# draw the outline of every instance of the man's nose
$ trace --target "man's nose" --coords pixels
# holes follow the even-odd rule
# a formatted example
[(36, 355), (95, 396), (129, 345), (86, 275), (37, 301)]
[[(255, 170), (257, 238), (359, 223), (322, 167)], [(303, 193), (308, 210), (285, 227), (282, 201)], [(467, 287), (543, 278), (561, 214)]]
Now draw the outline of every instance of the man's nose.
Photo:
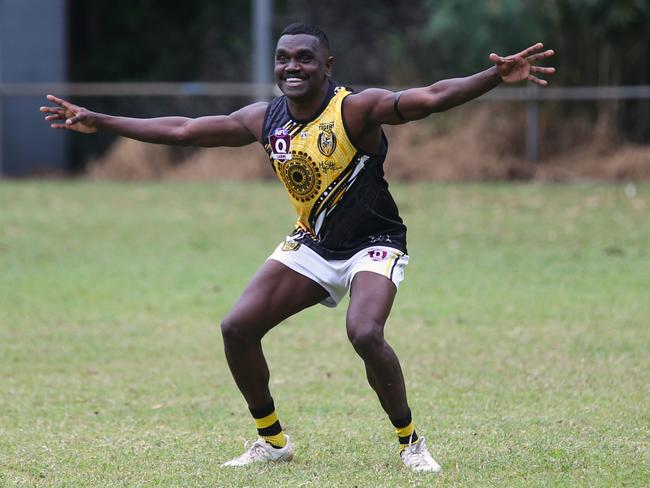
[(294, 59), (290, 59), (288, 63), (287, 62), (286, 70), (289, 71), (295, 71), (299, 70), (299, 63)]

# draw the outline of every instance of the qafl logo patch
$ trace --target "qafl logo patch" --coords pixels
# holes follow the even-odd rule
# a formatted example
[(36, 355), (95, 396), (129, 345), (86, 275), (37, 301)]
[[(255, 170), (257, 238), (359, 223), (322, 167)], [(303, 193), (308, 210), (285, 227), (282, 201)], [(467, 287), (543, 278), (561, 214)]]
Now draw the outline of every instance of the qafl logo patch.
[(276, 128), (270, 136), (269, 139), (269, 143), (271, 150), (271, 157), (281, 162), (286, 161), (291, 159), (291, 150), (290, 152), (291, 137), (288, 131), (283, 128)]
[(334, 122), (330, 122), (324, 123), (318, 125), (320, 132), (317, 141), (317, 146), (319, 150), (324, 156), (329, 157), (333, 154), (336, 149), (337, 144), (337, 140), (335, 135), (333, 131)]

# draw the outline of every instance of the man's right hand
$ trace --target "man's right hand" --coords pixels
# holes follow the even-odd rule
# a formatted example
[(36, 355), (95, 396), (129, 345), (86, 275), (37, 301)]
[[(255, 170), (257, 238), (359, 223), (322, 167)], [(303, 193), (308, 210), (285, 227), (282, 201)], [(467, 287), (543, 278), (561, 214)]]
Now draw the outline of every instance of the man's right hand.
[(66, 129), (84, 133), (93, 133), (99, 130), (148, 143), (178, 145), (189, 145), (205, 147), (215, 147), (222, 146), (239, 147), (261, 140), (262, 126), (268, 102), (260, 102), (249, 105), (228, 115), (221, 115), (190, 118), (177, 116), (150, 118), (137, 118), (114, 116), (91, 111), (49, 94), (46, 98), (57, 105), (53, 107), (41, 107), (40, 111), (47, 114), (45, 118), (54, 129)]
[(52, 95), (47, 95), (47, 99), (58, 105), (55, 107), (48, 107), (44, 106), (40, 107), (40, 111), (47, 114), (45, 120), (52, 122), (51, 127), (55, 129), (65, 129), (72, 130), (83, 133), (93, 133), (97, 132), (96, 121), (96, 114), (82, 107), (74, 105), (67, 101)]

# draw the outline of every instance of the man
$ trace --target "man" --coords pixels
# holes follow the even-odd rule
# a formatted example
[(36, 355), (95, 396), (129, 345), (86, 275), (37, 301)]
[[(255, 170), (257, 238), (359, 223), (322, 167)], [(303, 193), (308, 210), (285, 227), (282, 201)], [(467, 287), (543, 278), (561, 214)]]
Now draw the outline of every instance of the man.
[(241, 466), (256, 462), (289, 461), (294, 457), (292, 443), (282, 430), (269, 388), (269, 372), (260, 341), (271, 328), (300, 311), (319, 303), (333, 307), (350, 291), (346, 323), (349, 340), (364, 362), (368, 381), (397, 432), (403, 464), (416, 471), (440, 471), (440, 467), (428, 452), (423, 437), (418, 437), (412, 420), (399, 361), (382, 333), (407, 262), (406, 230), (383, 177), (382, 167), (388, 145), (381, 126), (402, 124), (462, 104), (505, 82), (529, 81), (544, 86), (548, 83), (535, 75), (553, 73), (555, 69), (534, 64), (554, 54), (539, 43), (513, 56), (502, 57), (492, 53), (489, 58), (495, 66), (469, 77), (441, 81), (425, 87), (395, 93), (382, 89), (370, 89), (354, 94), (330, 80), (333, 63), (327, 36), (315, 26), (297, 23), (286, 27), (277, 43), (274, 72), (277, 84), (283, 95), (270, 102), (254, 103), (226, 116), (213, 116), (197, 118), (169, 117), (146, 119), (124, 118), (95, 113), (51, 95), (47, 97), (56, 107), (40, 107), (53, 128), (89, 133), (101, 130), (152, 143), (206, 146), (243, 146), (257, 141), (265, 147), (276, 175), (283, 183), (299, 216), (294, 232), (282, 242), (254, 276), (221, 325), (226, 357), (233, 377), (245, 399), (258, 429), (258, 440), (246, 452), (224, 465)]

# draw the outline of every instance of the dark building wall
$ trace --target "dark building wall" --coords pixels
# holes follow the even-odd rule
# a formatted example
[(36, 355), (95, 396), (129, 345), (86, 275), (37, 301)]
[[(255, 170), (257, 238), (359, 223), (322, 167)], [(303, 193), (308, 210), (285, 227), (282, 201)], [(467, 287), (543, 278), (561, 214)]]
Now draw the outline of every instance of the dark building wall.
[[(67, 70), (66, 39), (66, 0), (0, 0), (0, 83), (47, 82), (65, 82)], [(64, 172), (67, 168), (67, 135), (61, 131), (53, 131), (44, 120), (37, 108), (45, 103), (44, 97), (28, 96), (7, 96), (0, 99), (1, 121), (1, 150), (2, 174), (12, 176), (20, 176), (43, 173)]]

